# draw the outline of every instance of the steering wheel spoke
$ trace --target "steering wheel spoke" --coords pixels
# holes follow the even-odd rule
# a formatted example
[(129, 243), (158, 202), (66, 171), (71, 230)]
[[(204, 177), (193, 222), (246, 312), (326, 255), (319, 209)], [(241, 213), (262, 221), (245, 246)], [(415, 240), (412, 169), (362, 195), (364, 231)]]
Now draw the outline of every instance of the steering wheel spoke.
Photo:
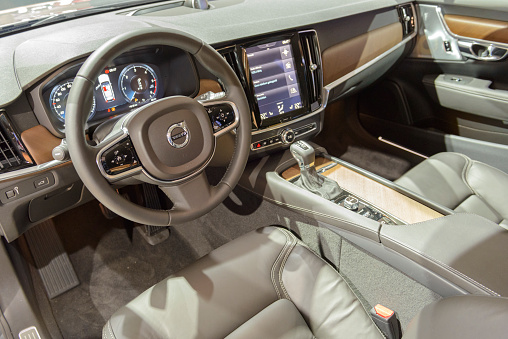
[(206, 175), (203, 171), (190, 180), (180, 184), (175, 185), (159, 186), (159, 187), (175, 205), (171, 211), (172, 214), (177, 213), (183, 213), (200, 209), (205, 205), (209, 203), (212, 198), (215, 188), (211, 186)]
[(129, 135), (127, 129), (124, 128), (116, 133), (110, 135), (95, 147), (96, 151), (96, 163), (101, 173), (109, 182), (113, 182), (130, 177), (137, 174), (142, 171), (142, 168), (140, 162)]
[(228, 133), (237, 128), (240, 120), (240, 117), (237, 106), (231, 101), (219, 100), (214, 101), (204, 102), (201, 104), (204, 106), (209, 118), (212, 125), (213, 133), (215, 137)]

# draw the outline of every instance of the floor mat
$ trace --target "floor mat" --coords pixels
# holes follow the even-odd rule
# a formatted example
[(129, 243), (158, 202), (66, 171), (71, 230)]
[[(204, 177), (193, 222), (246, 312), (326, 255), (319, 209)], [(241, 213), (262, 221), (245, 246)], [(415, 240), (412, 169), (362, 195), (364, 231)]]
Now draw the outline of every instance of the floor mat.
[[(101, 334), (102, 327), (113, 313), (152, 285), (190, 264), (203, 255), (233, 239), (259, 227), (275, 224), (282, 225), (301, 233), (317, 231), (299, 231), (300, 226), (306, 219), (301, 216), (279, 208), (241, 190), (234, 190), (239, 194), (233, 194), (222, 204), (206, 215), (192, 222), (172, 227), (169, 240), (155, 246), (148, 245), (137, 231), (128, 232), (124, 226), (124, 220), (120, 218), (109, 220), (102, 217), (97, 200), (54, 218), (57, 230), (73, 264), (81, 284), (77, 287), (50, 301), (52, 309), (64, 338), (98, 338)], [(306, 238), (318, 240), (316, 234), (306, 234)]]
[(346, 152), (339, 157), (341, 159), (366, 170), (392, 181), (397, 179), (411, 168), (410, 162), (401, 158), (391, 155), (355, 146), (349, 146)]

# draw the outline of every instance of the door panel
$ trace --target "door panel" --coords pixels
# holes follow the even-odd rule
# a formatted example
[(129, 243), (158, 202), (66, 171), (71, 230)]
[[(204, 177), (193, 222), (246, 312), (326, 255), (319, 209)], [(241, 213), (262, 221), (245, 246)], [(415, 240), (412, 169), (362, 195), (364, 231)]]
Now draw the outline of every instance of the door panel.
[[(454, 6), (447, 1), (439, 5), (418, 5), (419, 23), (418, 41), (412, 54), (390, 73), (385, 80), (362, 94), (359, 98), (360, 120), (366, 129), (376, 137), (380, 136), (427, 155), (443, 151), (462, 150), (470, 156), (492, 164), (500, 164), (495, 158), (499, 152), (508, 152), (508, 1), (495, 11), (488, 8), (491, 4), (484, 3), (485, 8), (475, 7)], [(449, 141), (453, 135), (453, 148)], [(473, 148), (465, 145), (478, 145)]]

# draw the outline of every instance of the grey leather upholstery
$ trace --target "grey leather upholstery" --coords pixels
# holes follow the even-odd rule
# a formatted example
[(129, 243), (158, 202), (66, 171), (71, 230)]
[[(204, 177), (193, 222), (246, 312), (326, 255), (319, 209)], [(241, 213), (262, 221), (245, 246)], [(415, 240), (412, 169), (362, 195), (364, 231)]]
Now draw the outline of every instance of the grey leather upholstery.
[(411, 321), (404, 335), (404, 339), (445, 338), (476, 338), (489, 339), (506, 338), (508, 327), (506, 323), (506, 319), (508, 312), (508, 299), (483, 296), (458, 296), (445, 299), (428, 305)]
[(508, 174), (500, 170), (480, 162), (474, 161), (460, 153), (444, 152), (435, 155), (427, 159), (403, 175), (395, 182), (402, 186), (422, 195), (426, 198), (441, 204), (458, 212), (468, 212), (482, 216), (503, 226), (508, 228)]
[(336, 271), (286, 230), (273, 227), (266, 227), (247, 234), (215, 250), (189, 267), (153, 286), (114, 314), (103, 329), (103, 338), (318, 338), (384, 338), (367, 314), (357, 298), (345, 281)]

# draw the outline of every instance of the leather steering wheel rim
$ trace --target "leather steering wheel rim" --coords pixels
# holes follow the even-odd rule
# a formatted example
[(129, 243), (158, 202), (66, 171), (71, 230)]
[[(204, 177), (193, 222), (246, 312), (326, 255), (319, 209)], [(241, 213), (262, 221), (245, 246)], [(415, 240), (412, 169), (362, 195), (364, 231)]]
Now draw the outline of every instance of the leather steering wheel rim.
[[(90, 55), (80, 69), (75, 79), (67, 101), (66, 128), (66, 138), (71, 159), (78, 174), (89, 191), (102, 203), (116, 214), (140, 224), (159, 226), (167, 226), (192, 220), (207, 213), (219, 204), (227, 197), (239, 180), (248, 160), (251, 134), (250, 109), (242, 87), (236, 75), (221, 55), (210, 46), (199, 39), (188, 34), (169, 29), (150, 28), (120, 35), (108, 41)], [(86, 139), (85, 128), (95, 80), (111, 60), (123, 53), (132, 49), (150, 45), (165, 45), (179, 48), (189, 53), (206, 69), (222, 81), (227, 95), (222, 100), (233, 102), (237, 108), (239, 123), (236, 129), (236, 144), (232, 159), (224, 176), (218, 185), (210, 187), (208, 199), (190, 207), (184, 202), (180, 203), (178, 197), (169, 196), (175, 205), (171, 210), (155, 210), (135, 204), (121, 197), (101, 173), (96, 162), (98, 148), (89, 144)], [(198, 184), (203, 180), (204, 172), (196, 177), (189, 179), (187, 184), (191, 188), (204, 186)], [(203, 193), (198, 191), (196, 197)]]

